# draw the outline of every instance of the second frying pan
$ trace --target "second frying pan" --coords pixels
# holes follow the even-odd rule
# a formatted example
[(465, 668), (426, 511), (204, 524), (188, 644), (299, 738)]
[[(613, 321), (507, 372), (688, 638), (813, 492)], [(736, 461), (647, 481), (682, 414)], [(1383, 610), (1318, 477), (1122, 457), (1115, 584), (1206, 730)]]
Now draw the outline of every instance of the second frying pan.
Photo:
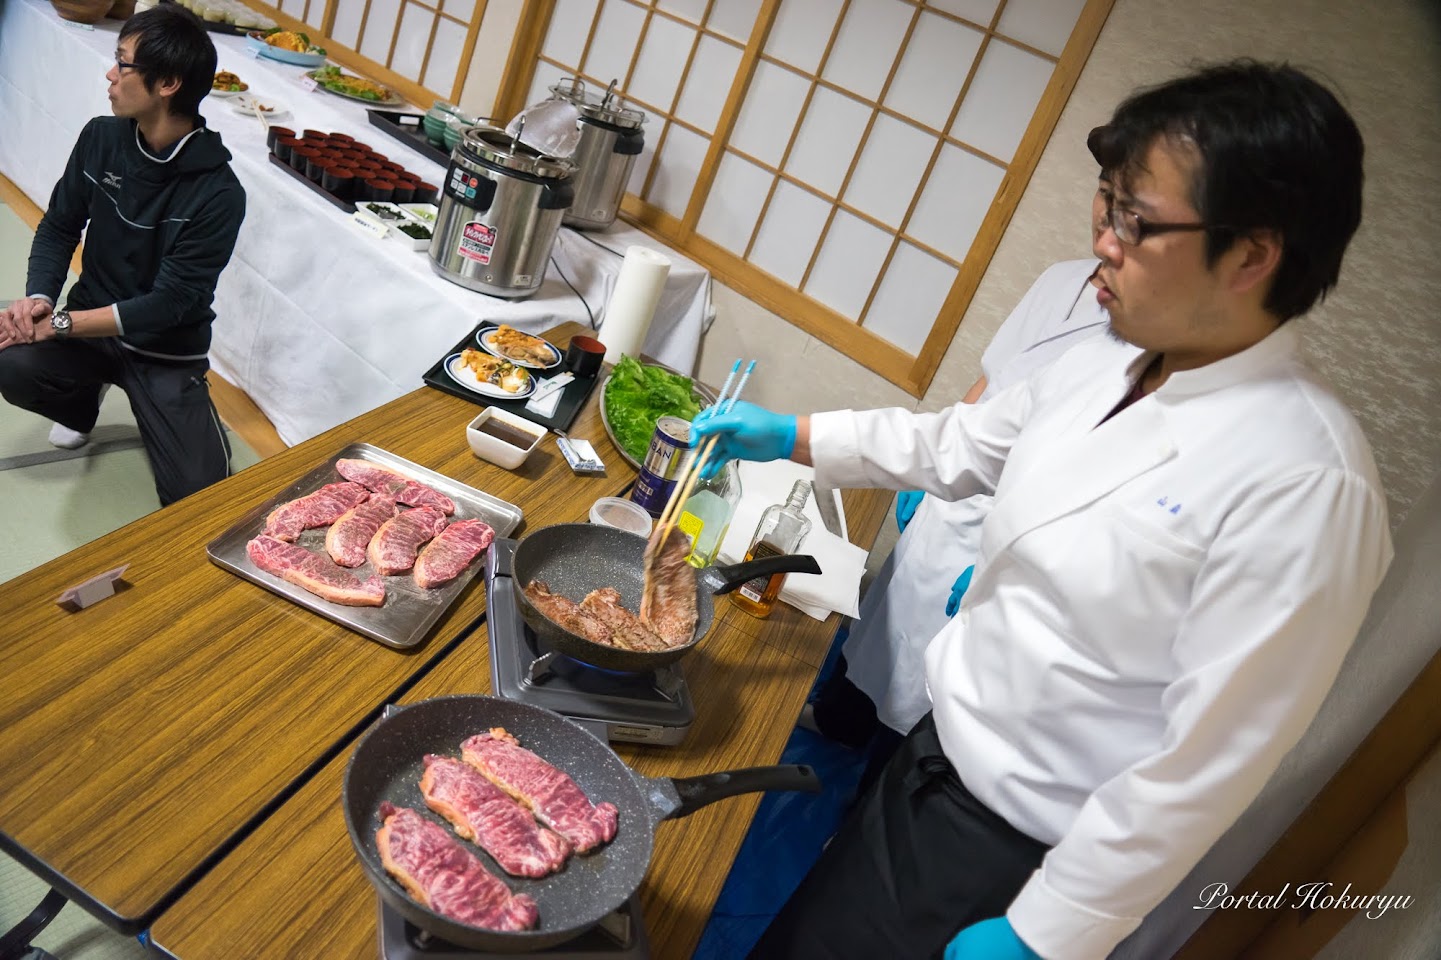
[[(342, 803), (349, 833), (366, 874), (388, 904), (416, 926), (460, 947), (511, 954), (538, 950), (576, 938), (619, 907), (636, 891), (651, 862), (654, 828), (663, 819), (684, 816), (711, 802), (744, 793), (773, 789), (819, 791), (820, 783), (808, 766), (762, 767), (684, 779), (648, 778), (636, 774), (603, 742), (565, 717), (541, 708), (484, 695), (439, 697), (401, 708), (377, 723), (359, 742), (345, 770)], [(536, 881), (508, 876), (478, 847), (471, 848), (514, 892), (533, 896), (540, 911), (539, 929), (523, 932), (492, 932), (443, 917), (411, 898), (383, 868), (376, 842), (381, 802), (412, 808), (440, 824), (444, 820), (427, 809), (419, 789), (425, 753), (459, 756), (461, 741), (493, 727), (505, 727), (525, 747), (571, 776), (593, 802), (611, 801), (619, 810), (616, 838), (588, 856), (572, 856), (561, 871)]]

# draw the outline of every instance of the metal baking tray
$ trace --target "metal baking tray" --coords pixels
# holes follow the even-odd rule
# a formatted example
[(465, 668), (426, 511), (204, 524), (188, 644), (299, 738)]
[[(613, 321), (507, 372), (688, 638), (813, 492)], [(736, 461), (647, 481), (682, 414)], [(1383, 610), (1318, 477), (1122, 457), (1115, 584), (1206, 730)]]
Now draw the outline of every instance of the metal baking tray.
[[(387, 646), (404, 649), (417, 645), (483, 566), (480, 557), (456, 579), (442, 587), (428, 590), (419, 587), (408, 573), (385, 577), (386, 599), (381, 607), (351, 607), (326, 601), (299, 586), (259, 570), (248, 557), (245, 544), (263, 531), (265, 519), (278, 504), (310, 494), (328, 483), (343, 481), (335, 467), (337, 459), (362, 459), (397, 470), (449, 496), (457, 506), (450, 520), (479, 519), (490, 525), (498, 538), (510, 536), (524, 516), (518, 506), (477, 490), (370, 444), (356, 443), (343, 448), (322, 465), (245, 514), (240, 520), (207, 545), (207, 554), (214, 563), (301, 606)], [(304, 531), (296, 543), (325, 557), (324, 542), (326, 527)], [(362, 580), (375, 572), (368, 561), (351, 571)]]

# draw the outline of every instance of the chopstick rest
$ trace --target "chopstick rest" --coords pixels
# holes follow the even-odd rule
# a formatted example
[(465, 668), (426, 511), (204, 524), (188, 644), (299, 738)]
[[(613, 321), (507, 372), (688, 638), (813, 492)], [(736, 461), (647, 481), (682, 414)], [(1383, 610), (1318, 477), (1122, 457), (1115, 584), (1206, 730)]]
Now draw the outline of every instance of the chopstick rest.
[(127, 564), (91, 578), (64, 591), (56, 600), (57, 604), (75, 613), (115, 594), (115, 584), (128, 568)]

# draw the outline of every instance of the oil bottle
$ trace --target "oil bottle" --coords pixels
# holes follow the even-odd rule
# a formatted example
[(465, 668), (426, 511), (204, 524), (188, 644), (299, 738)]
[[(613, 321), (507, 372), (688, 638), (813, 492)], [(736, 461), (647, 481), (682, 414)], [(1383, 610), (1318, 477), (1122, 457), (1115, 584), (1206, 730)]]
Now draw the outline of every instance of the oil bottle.
[(691, 549), (685, 559), (691, 565), (698, 568), (710, 566), (714, 561), (728, 530), (735, 508), (741, 497), (741, 484), (736, 462), (731, 460), (711, 478), (699, 480), (683, 507), (676, 526), (691, 539)]
[[(795, 483), (785, 504), (774, 504), (765, 510), (753, 536), (745, 557), (746, 561), (772, 556), (796, 553), (809, 532), (812, 523), (802, 512), (811, 489), (810, 481), (800, 480)], [(733, 601), (738, 608), (757, 617), (765, 618), (771, 613), (786, 576), (783, 572), (768, 576), (758, 577), (739, 587), (732, 595)]]

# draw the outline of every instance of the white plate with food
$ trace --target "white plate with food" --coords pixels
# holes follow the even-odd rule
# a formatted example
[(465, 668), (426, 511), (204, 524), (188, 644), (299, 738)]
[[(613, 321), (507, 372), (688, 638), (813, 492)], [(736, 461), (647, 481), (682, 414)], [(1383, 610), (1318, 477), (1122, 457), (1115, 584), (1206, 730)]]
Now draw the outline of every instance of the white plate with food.
[(288, 116), (288, 110), (284, 105), (267, 100), (262, 101), (250, 96), (235, 97), (231, 105), (232, 112), (242, 116), (253, 117), (262, 112), (267, 120), (273, 120)]
[(255, 31), (247, 34), (247, 42), (259, 56), (293, 65), (315, 67), (324, 66), (328, 51), (313, 44), (305, 33), (294, 31), (283, 31), (278, 29), (265, 32)]
[(468, 348), (460, 353), (453, 354), (446, 359), (445, 368), (450, 377), (461, 386), (484, 396), (513, 400), (525, 398), (535, 391), (535, 380), (527, 370), (505, 359)]
[(219, 71), (214, 75), (210, 96), (222, 99), (226, 99), (243, 95), (249, 90), (249, 85), (242, 80), (237, 74), (229, 71)]
[(553, 368), (562, 362), (563, 356), (559, 349), (544, 339), (526, 334), (506, 324), (493, 327), (487, 327), (478, 333), (476, 339), (481, 348), (493, 355), (527, 369), (542, 370)]

